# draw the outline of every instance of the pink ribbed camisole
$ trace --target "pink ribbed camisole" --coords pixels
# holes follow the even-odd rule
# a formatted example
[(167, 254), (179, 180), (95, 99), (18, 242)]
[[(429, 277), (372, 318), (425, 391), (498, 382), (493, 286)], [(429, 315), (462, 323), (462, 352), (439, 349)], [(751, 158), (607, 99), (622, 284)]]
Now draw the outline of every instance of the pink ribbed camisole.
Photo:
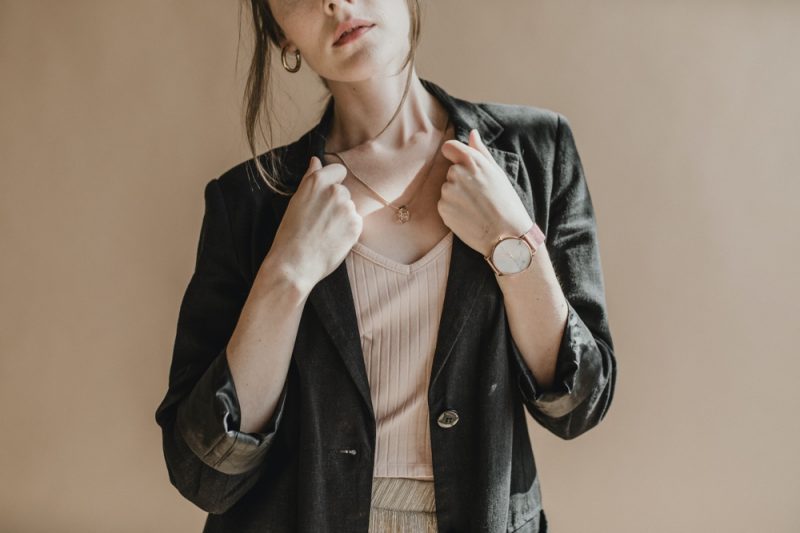
[(396, 262), (357, 242), (345, 260), (355, 305), (365, 363), (377, 425), (374, 477), (402, 477), (433, 480), (427, 392), (452, 250), (453, 232), (451, 231), (422, 257), (409, 265)]

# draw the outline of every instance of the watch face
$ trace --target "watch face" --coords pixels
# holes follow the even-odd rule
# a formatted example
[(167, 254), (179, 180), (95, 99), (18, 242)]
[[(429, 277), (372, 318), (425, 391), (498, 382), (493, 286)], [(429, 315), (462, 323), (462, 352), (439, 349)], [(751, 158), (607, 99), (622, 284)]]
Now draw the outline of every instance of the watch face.
[(512, 274), (520, 272), (526, 269), (532, 260), (531, 250), (526, 242), (518, 238), (506, 238), (498, 243), (493, 252), (492, 260), (496, 268), (503, 274)]

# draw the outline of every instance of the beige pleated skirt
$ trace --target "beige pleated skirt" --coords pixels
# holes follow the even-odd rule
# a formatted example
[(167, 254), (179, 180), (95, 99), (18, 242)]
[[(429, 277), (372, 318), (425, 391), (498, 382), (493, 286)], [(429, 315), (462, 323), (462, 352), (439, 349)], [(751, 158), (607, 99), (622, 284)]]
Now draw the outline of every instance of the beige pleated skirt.
[(437, 526), (435, 507), (434, 482), (429, 480), (393, 477), (374, 477), (373, 482), (371, 511), (369, 525), (369, 533), (437, 533)]

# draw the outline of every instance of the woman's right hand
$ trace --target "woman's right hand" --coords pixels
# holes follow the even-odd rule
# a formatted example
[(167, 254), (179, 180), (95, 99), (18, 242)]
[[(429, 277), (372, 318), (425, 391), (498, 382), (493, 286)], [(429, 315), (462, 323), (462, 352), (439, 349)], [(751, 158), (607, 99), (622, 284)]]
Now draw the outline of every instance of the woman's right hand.
[(292, 277), (292, 281), (308, 291), (340, 265), (360, 236), (363, 222), (350, 195), (349, 190), (341, 183), (347, 175), (347, 168), (338, 162), (323, 166), (318, 158), (312, 155), (309, 166), (298, 187), (289, 202), (268, 255), (280, 265), (282, 270)]

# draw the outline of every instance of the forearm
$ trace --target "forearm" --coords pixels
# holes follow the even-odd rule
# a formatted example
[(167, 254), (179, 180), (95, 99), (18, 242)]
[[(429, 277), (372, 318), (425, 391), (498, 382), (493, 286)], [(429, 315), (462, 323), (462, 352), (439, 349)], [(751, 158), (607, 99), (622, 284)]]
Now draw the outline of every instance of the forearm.
[(532, 373), (543, 389), (548, 389), (553, 383), (559, 346), (566, 327), (568, 308), (565, 296), (554, 271), (545, 243), (543, 243), (533, 257), (533, 263), (528, 270), (515, 275), (495, 276), (503, 293), (506, 312), (512, 337)]
[(226, 350), (228, 362), (236, 389), (241, 411), (241, 432), (260, 432), (276, 409), (287, 376), (301, 316), (308, 294), (307, 287), (292, 279), (286, 263), (279, 256), (268, 254), (264, 260), (243, 308)]

